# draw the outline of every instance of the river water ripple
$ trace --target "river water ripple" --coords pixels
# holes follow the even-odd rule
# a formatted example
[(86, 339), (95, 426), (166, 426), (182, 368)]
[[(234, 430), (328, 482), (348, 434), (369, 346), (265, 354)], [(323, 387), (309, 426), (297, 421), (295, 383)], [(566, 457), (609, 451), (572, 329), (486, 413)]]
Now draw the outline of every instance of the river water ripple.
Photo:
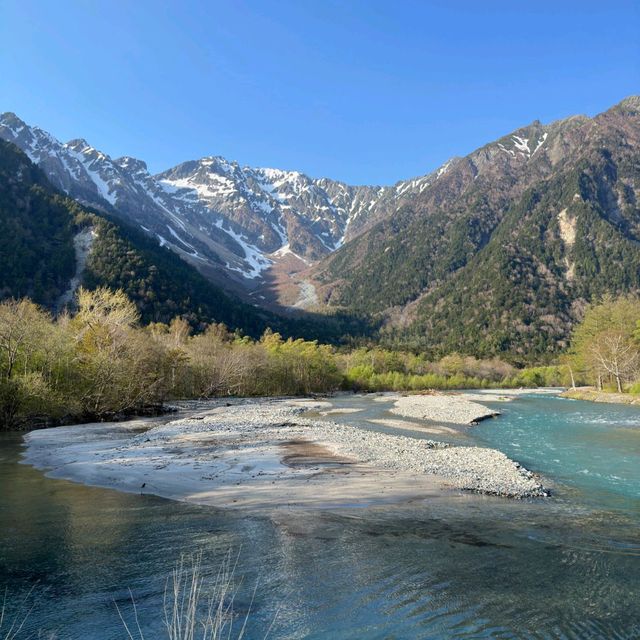
[[(504, 415), (469, 429), (454, 429), (437, 438), (497, 448), (550, 480), (555, 494), (549, 500), (517, 501), (461, 493), (400, 506), (332, 511), (281, 510), (267, 514), (227, 511), (176, 503), (154, 497), (125, 494), (47, 478), (40, 472), (20, 463), (21, 437), (11, 434), (0, 437), (0, 586), (8, 586), (8, 611), (15, 611), (30, 589), (32, 610), (24, 629), (45, 638), (113, 640), (126, 637), (114, 603), (130, 616), (129, 587), (134, 595), (146, 640), (163, 637), (162, 602), (166, 577), (181, 554), (202, 551), (205, 573), (212, 576), (229, 548), (238, 552), (236, 613), (252, 612), (245, 639), (259, 639), (275, 618), (270, 638), (356, 639), (499, 638), (640, 638), (640, 409), (527, 395), (508, 403), (494, 403)], [(326, 417), (383, 430), (394, 429), (368, 420), (387, 418), (388, 404), (369, 397), (335, 398), (335, 407), (356, 407), (360, 412)], [(414, 437), (434, 437), (417, 431)]]

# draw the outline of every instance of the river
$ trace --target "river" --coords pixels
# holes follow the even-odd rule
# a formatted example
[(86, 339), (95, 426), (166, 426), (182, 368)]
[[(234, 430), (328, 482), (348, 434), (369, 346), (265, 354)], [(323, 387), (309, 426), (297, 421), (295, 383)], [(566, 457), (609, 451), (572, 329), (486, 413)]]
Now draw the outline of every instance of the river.
[[(402, 505), (329, 511), (293, 509), (266, 513), (214, 509), (96, 488), (48, 478), (41, 472), (21, 463), (22, 438), (16, 434), (0, 435), (0, 586), (7, 586), (7, 611), (13, 614), (24, 598), (31, 610), (23, 631), (45, 638), (113, 640), (127, 637), (115, 605), (131, 620), (130, 588), (146, 640), (163, 637), (162, 603), (166, 578), (181, 554), (203, 553), (205, 577), (214, 575), (221, 560), (230, 549), (238, 556), (236, 612), (242, 617), (250, 610), (246, 639), (260, 639), (273, 622), (269, 638), (359, 639), (496, 638), (640, 638), (640, 409), (532, 395), (492, 404), (502, 415), (446, 437), (455, 441), (498, 448), (546, 478), (554, 491), (550, 499), (521, 501), (458, 493)], [(385, 417), (388, 406), (369, 397), (338, 396), (333, 405), (362, 409), (357, 413), (328, 416), (334, 420), (364, 424), (370, 418)]]

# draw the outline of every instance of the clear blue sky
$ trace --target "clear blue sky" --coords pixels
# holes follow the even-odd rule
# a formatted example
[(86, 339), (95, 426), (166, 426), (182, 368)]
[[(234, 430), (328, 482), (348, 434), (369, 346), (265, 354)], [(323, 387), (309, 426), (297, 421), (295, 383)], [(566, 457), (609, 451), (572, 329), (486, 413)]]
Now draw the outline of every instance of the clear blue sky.
[(328, 176), (354, 183), (385, 184), (431, 171), (452, 155), (461, 155), (536, 118), (545, 122), (576, 113), (596, 114), (628, 95), (640, 92), (640, 10), (638, 1), (509, 0), (389, 1), (366, 0), (192, 1), (2, 0), (0, 15), (0, 111), (14, 111), (29, 123), (40, 125), (64, 141), (79, 136), (114, 157), (125, 154), (145, 159), (153, 172), (205, 155), (222, 155), (245, 164), (303, 170), (313, 176)]

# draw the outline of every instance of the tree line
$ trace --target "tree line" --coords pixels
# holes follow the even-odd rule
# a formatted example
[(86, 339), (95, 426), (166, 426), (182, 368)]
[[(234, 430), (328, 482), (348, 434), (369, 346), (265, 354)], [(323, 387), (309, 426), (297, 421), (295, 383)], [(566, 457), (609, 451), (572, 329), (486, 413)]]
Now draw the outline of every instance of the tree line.
[(583, 320), (573, 330), (570, 349), (559, 359), (558, 365), (520, 369), (497, 358), (483, 359), (453, 353), (433, 362), (423, 354), (374, 347), (346, 348), (295, 338), (286, 339), (268, 329), (257, 340), (216, 322), (195, 334), (189, 321), (179, 316), (167, 323), (141, 324), (138, 308), (123, 291), (99, 287), (92, 291), (81, 288), (77, 296), (77, 312), (55, 316), (26, 298), (0, 302), (0, 427), (109, 419), (153, 409), (170, 400), (236, 396), (304, 395), (345, 390), (365, 391), (524, 387), (591, 384), (600, 390), (640, 393), (640, 298), (633, 296), (605, 297), (585, 310)]
[(366, 391), (444, 389), (477, 387), (530, 386), (559, 383), (560, 369), (551, 367), (519, 370), (497, 359), (483, 360), (453, 354), (433, 363), (423, 356), (378, 348), (345, 349), (302, 339), (285, 339), (268, 329), (257, 340), (229, 330), (222, 324), (211, 324), (202, 332), (194, 333), (188, 321), (178, 316), (168, 323), (141, 324), (137, 306), (121, 291), (100, 287), (92, 291), (81, 288), (77, 296), (77, 312), (54, 316), (28, 299), (0, 302), (0, 424), (4, 429), (40, 422), (46, 424), (107, 419), (145, 411), (169, 400), (223, 396), (305, 395), (347, 389)]

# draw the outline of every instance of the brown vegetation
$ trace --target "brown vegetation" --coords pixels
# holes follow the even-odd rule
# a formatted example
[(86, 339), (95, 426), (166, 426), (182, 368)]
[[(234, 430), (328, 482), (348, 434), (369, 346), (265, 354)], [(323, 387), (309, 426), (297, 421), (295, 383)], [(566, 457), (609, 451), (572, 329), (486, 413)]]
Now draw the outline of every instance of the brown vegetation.
[(136, 307), (123, 292), (100, 288), (93, 291), (79, 289), (76, 315), (63, 314), (56, 319), (27, 299), (0, 302), (0, 424), (4, 429), (27, 425), (112, 419), (161, 406), (165, 400), (222, 396), (306, 395), (348, 389), (365, 391), (447, 389), (560, 384), (566, 371), (557, 367), (519, 370), (497, 359), (483, 360), (454, 354), (432, 363), (422, 355), (366, 347), (349, 351), (301, 339), (286, 339), (268, 329), (258, 341), (229, 331), (223, 324), (210, 324), (203, 332), (193, 335), (190, 325), (179, 316), (168, 324), (154, 323), (142, 327)]

